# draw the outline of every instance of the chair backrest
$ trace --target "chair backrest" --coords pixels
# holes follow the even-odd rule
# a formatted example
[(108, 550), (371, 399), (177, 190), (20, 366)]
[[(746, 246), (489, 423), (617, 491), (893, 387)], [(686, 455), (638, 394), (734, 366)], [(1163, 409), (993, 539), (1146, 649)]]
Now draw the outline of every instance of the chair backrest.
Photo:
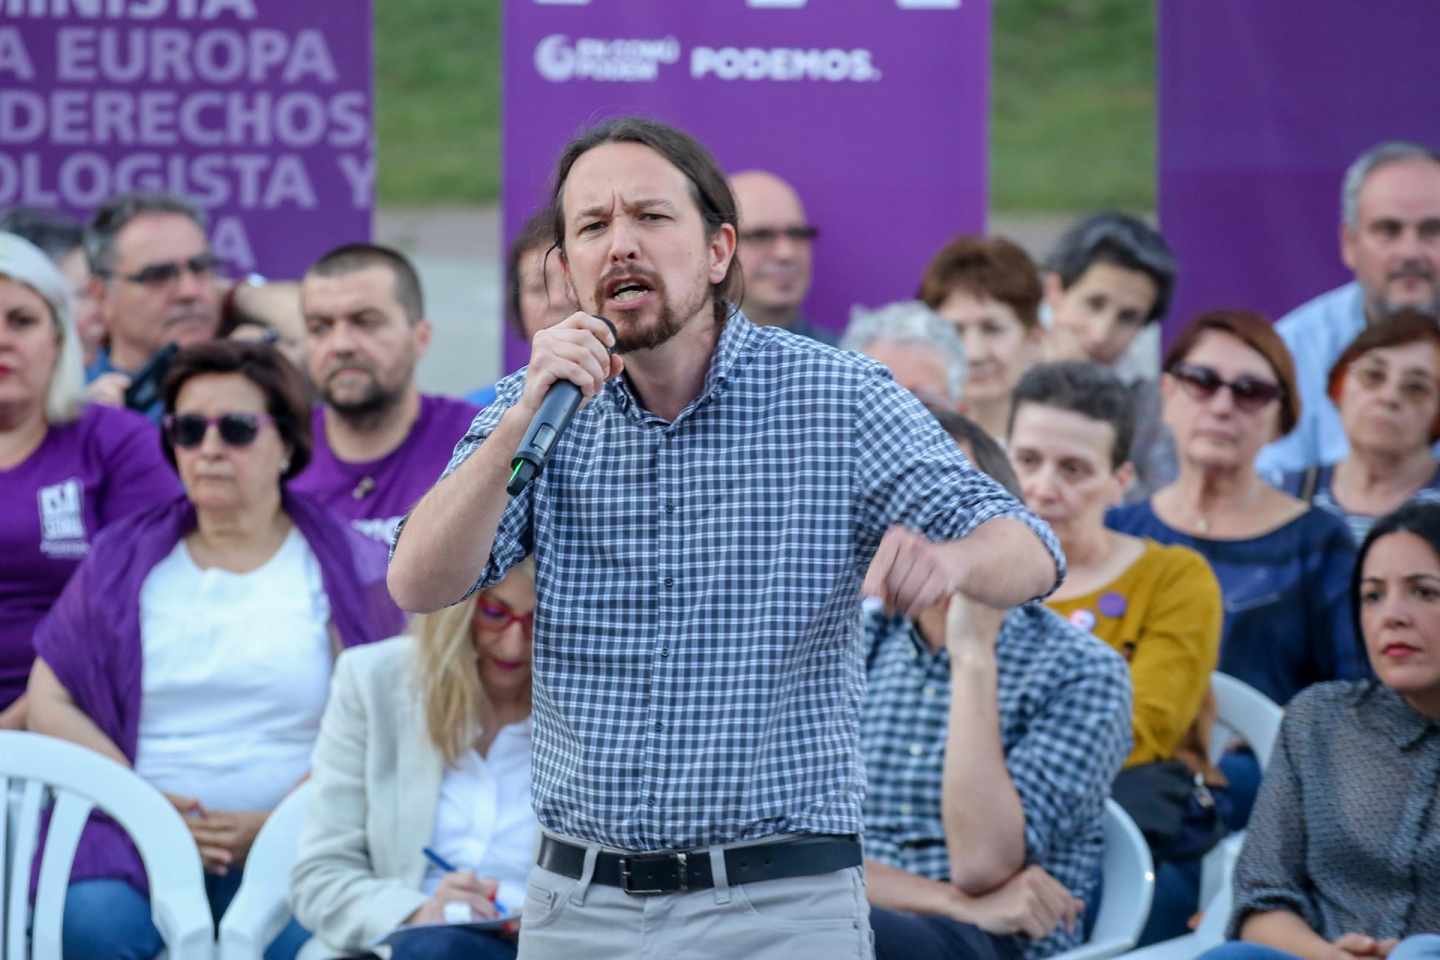
[(1248, 743), (1259, 761), (1262, 769), (1268, 765), (1283, 717), (1283, 710), (1265, 695), (1247, 684), (1229, 675), (1217, 671), (1212, 674), (1211, 688), (1216, 702), (1216, 721), (1211, 733), (1211, 760), (1217, 762), (1232, 736), (1238, 736)]
[[(70, 872), (82, 829), (95, 808), (109, 815), (127, 831), (138, 849), (149, 878), (152, 916), (171, 957), (209, 958), (213, 953), (213, 928), (198, 850), (178, 811), (157, 789), (120, 764), (75, 744), (33, 733), (0, 732), (0, 800), (7, 808), (0, 820), (0, 955), (15, 960), (61, 960), (61, 925)], [(30, 919), (29, 884), (43, 814), (48, 807), (52, 813), (42, 857), (28, 948), (27, 931)]]
[(1121, 806), (1112, 799), (1107, 799), (1104, 819), (1105, 853), (1103, 863), (1103, 891), (1090, 942), (1124, 943), (1116, 953), (1129, 949), (1137, 942), (1148, 916), (1153, 896), (1155, 879), (1153, 862), (1149, 848), (1141, 832)]
[(241, 885), (226, 911), (220, 926), (218, 951), (220, 960), (253, 960), (263, 954), (264, 950), (284, 926), (290, 913), (289, 902), (290, 874), (297, 857), (300, 836), (313, 790), (311, 783), (306, 781), (288, 795), (269, 815), (254, 841), (247, 857)]

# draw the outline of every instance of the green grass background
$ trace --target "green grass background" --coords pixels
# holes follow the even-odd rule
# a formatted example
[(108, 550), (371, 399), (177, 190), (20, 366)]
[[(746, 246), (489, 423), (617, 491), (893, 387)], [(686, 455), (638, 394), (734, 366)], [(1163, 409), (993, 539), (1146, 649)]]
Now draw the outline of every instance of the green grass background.
[[(1014, 213), (1066, 212), (1108, 205), (1147, 211), (1154, 204), (1154, 55), (1155, 4), (1146, 0), (994, 0), (991, 142), (991, 208)], [(378, 202), (383, 206), (469, 205), (495, 203), (500, 185), (500, 0), (374, 0), (378, 157)]]

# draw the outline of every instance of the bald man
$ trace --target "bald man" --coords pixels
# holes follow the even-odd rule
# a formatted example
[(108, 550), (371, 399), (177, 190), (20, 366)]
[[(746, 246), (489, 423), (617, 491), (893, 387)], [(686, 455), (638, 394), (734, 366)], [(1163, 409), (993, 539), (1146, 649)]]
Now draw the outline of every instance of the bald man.
[(812, 247), (817, 231), (809, 222), (799, 196), (790, 184), (768, 171), (750, 170), (734, 174), (729, 181), (739, 207), (740, 227), (738, 253), (744, 276), (743, 310), (751, 320), (760, 324), (782, 326), (801, 334), (829, 343), (835, 342), (832, 335), (809, 326), (801, 314), (801, 306), (810, 286), (812, 274)]

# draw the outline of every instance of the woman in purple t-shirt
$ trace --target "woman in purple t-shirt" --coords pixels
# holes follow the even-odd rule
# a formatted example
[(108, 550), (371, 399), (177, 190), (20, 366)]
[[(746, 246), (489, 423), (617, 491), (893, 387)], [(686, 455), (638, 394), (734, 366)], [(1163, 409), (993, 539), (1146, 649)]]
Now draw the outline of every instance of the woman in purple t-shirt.
[(0, 729), (21, 729), (26, 721), (25, 687), (34, 657), (32, 633), (63, 589), (100, 528), (137, 510), (172, 499), (180, 491), (174, 473), (164, 461), (157, 431), (146, 419), (128, 411), (84, 403), (81, 346), (70, 315), (66, 281), (40, 250), (13, 234), (0, 233), (0, 491), (0, 554), (5, 572), (0, 578)]

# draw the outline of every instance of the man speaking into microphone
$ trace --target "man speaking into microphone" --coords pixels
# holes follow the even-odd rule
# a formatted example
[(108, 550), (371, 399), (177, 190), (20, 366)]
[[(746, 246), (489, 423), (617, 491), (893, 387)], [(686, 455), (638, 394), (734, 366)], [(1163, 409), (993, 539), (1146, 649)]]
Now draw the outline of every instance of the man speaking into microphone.
[[(532, 800), (545, 835), (523, 907), (522, 957), (771, 958), (871, 956), (859, 841), (864, 776), (857, 728), (865, 681), (858, 610), (862, 591), (912, 615), (957, 592), (994, 607), (1011, 606), (1050, 592), (1063, 576), (1063, 558), (1048, 528), (966, 460), (936, 422), (878, 363), (746, 319), (742, 313), (736, 205), (724, 175), (704, 147), (681, 131), (649, 119), (621, 117), (586, 130), (560, 155), (552, 195), (559, 258), (582, 311), (535, 335), (529, 367), (500, 381), (497, 401), (478, 416), (441, 479), (414, 509), (396, 536), (388, 579), (393, 596), (408, 611), (433, 611), (501, 578), (528, 554), (536, 557)], [(548, 465), (513, 498), (506, 493), (517, 448), (553, 383), (575, 383), (587, 402), (555, 443)]]

